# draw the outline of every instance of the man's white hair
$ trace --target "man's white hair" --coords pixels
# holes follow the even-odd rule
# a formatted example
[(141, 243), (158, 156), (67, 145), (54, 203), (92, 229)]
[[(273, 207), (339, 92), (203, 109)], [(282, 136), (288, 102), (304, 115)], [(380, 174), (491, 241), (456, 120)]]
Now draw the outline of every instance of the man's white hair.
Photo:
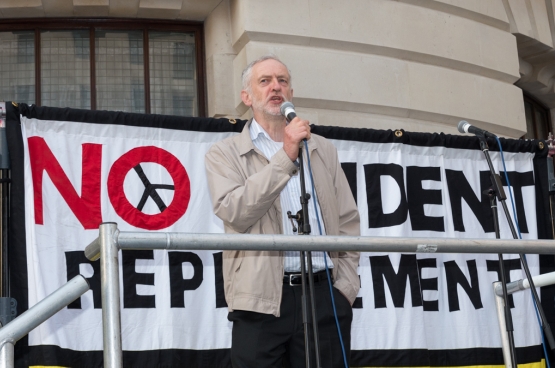
[(242, 71), (242, 88), (251, 94), (251, 88), (252, 70), (255, 65), (261, 62), (268, 60), (274, 60), (280, 63), (285, 66), (289, 74), (289, 84), (292, 88), (292, 76), (291, 72), (287, 66), (275, 55), (270, 54), (266, 55), (260, 57), (248, 64), (246, 68)]

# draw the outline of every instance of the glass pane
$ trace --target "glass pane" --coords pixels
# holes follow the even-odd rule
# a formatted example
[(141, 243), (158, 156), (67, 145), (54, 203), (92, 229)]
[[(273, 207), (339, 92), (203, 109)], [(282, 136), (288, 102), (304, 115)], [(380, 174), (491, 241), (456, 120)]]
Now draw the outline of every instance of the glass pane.
[(198, 116), (197, 82), (194, 34), (189, 33), (149, 32), (149, 41), (150, 81), (151, 113), (184, 116)]
[(34, 50), (35, 44), (33, 31), (27, 31), (23, 32), (0, 32), (0, 101), (12, 101), (30, 104), (35, 104), (35, 54)]
[(525, 139), (534, 139), (535, 134), (534, 123), (533, 111), (533, 107), (531, 103), (527, 101), (524, 101), (527, 131), (525, 135)]
[(110, 110), (141, 113), (145, 113), (144, 75), (143, 52), (143, 35), (141, 31), (104, 31), (95, 32), (97, 110)]
[(534, 112), (535, 114), (536, 131), (538, 136), (534, 138), (541, 139), (547, 139), (547, 133), (548, 135), (547, 126), (548, 124), (546, 112), (542, 110), (539, 109), (539, 107), (536, 107)]
[(90, 90), (90, 43), (88, 30), (76, 30), (72, 31), (49, 31), (41, 32), (41, 105), (55, 107), (66, 107), (86, 109), (90, 109), (91, 105)]

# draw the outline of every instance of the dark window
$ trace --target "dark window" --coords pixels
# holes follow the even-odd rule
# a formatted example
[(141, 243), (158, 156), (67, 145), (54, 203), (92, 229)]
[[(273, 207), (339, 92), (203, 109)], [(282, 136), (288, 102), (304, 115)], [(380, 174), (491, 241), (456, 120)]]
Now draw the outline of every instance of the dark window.
[(203, 24), (196, 22), (179, 22), (148, 20), (131, 20), (67, 19), (21, 20), (4, 20), (0, 25), (0, 48), (5, 51), (0, 56), (0, 100), (21, 102), (45, 106), (96, 109), (189, 116), (205, 116), (204, 63), (202, 52)]
[(173, 110), (172, 115), (185, 116), (190, 116), (194, 108), (194, 100), (186, 95), (177, 95), (177, 94), (173, 96)]
[(551, 130), (550, 125), (549, 109), (546, 108), (538, 102), (529, 96), (525, 94), (524, 97), (525, 114), (527, 127), (527, 132), (523, 138), (528, 139), (548, 139), (548, 134)]
[(137, 82), (132, 85), (133, 97), (133, 109), (136, 111), (144, 111), (144, 86), (141, 82)]
[(0, 54), (0, 101), (16, 101), (31, 104), (35, 103), (35, 53), (34, 48), (35, 44), (34, 39), (35, 32), (31, 30), (26, 31), (0, 32), (0, 48), (2, 51)]
[(35, 86), (29, 85), (17, 85), (19, 86), (15, 86), (15, 93), (16, 101), (27, 101), (31, 100), (32, 92), (32, 88)]

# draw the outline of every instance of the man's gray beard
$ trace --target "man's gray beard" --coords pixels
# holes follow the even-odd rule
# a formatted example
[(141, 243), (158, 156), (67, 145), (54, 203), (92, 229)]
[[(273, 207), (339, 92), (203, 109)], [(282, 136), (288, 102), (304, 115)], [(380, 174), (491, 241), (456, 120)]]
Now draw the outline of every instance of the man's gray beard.
[(272, 111), (265, 109), (263, 110), (265, 114), (273, 116), (282, 116), (281, 112), (280, 110), (274, 111)]
[(265, 115), (276, 116), (280, 116), (282, 115), (279, 106), (276, 107), (276, 111), (272, 111), (271, 109), (266, 108), (266, 106), (258, 101), (253, 101), (253, 106), (252, 104), (253, 110), (255, 110), (262, 111)]

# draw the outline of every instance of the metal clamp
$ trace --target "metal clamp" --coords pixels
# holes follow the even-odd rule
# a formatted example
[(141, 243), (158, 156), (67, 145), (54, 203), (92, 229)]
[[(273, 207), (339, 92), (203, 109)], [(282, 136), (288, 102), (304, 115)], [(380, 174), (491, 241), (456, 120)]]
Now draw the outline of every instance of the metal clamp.
[(6, 297), (0, 297), (0, 322), (1, 326), (4, 326), (15, 318), (17, 314), (17, 302), (14, 298)]

